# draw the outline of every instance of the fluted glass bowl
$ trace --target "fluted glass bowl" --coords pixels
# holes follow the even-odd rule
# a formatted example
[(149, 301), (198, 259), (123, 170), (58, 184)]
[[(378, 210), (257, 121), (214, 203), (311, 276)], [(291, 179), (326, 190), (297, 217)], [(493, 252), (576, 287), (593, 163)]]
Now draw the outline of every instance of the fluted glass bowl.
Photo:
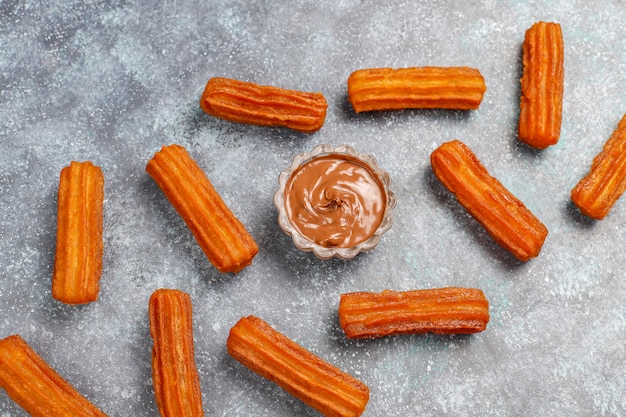
[[(396, 203), (396, 197), (390, 188), (391, 180), (389, 174), (379, 167), (375, 159), (372, 155), (360, 153), (347, 144), (334, 147), (324, 144), (315, 147), (312, 151), (300, 153), (294, 157), (291, 165), (279, 174), (279, 187), (274, 196), (274, 203), (278, 211), (278, 223), (282, 230), (291, 237), (296, 247), (304, 252), (311, 252), (320, 259), (325, 260), (333, 258), (348, 260), (353, 258), (362, 251), (368, 251), (374, 249), (379, 242), (382, 234), (389, 230), (392, 225), (392, 211)], [(352, 159), (369, 169), (370, 173), (378, 179), (385, 198), (382, 219), (379, 225), (367, 239), (350, 247), (328, 246), (323, 246), (304, 236), (290, 221), (285, 205), (285, 195), (286, 187), (293, 174), (303, 165), (317, 158), (330, 155), (345, 155), (348, 159)]]

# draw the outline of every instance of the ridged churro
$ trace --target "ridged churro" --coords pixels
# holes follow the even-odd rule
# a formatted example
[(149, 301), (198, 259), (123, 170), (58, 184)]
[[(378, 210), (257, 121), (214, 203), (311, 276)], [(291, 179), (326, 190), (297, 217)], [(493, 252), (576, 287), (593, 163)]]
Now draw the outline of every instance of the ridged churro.
[(162, 148), (147, 164), (146, 170), (159, 186), (172, 205), (184, 220), (209, 260), (219, 271), (236, 273), (251, 263), (258, 250), (257, 244), (243, 225), (227, 206), (201, 169), (182, 146), (174, 144)]
[(361, 69), (353, 72), (348, 79), (348, 97), (354, 109), (358, 113), (367, 111), (418, 108), (422, 109), (431, 108), (469, 110), (478, 108), (482, 100), (486, 87), (484, 79), (478, 69), (464, 67), (411, 67), (398, 69), (384, 68)]
[(523, 74), (521, 80), (520, 112), (518, 130), (519, 139), (530, 146), (541, 149), (557, 143), (560, 136), (562, 117), (562, 100), (564, 84), (564, 48), (561, 27), (558, 23), (538, 22), (526, 31), (523, 47)]
[(227, 349), (231, 356), (256, 373), (274, 382), (286, 391), (326, 416), (341, 417), (355, 417), (362, 414), (369, 399), (369, 388), (360, 381), (342, 371), (313, 354), (275, 330), (262, 320), (254, 316), (241, 318), (231, 330), (227, 343)]
[(200, 106), (207, 114), (227, 120), (235, 122), (264, 126), (280, 126), (308, 133), (316, 131), (323, 126), (326, 114), (327, 104), (326, 100), (322, 93), (304, 92), (263, 85), (227, 78), (216, 77), (210, 79), (207, 84), (200, 100)]
[(149, 301), (150, 332), (154, 342), (152, 353), (152, 373), (156, 402), (162, 417), (200, 417), (204, 415), (202, 405), (202, 401), (199, 378), (195, 364), (192, 321), (192, 303), (189, 295), (179, 290), (165, 289), (159, 289), (154, 292)]
[(571, 192), (571, 199), (584, 215), (599, 220), (603, 219), (607, 215), (626, 189), (626, 115), (624, 115), (618, 125), (618, 126), (604, 146), (602, 151), (594, 158), (590, 170), (586, 176), (582, 178)]
[(461, 142), (456, 140), (443, 144), (431, 154), (431, 164), (435, 175), (447, 189), (453, 193), (461, 205), (484, 227), (489, 235), (500, 245), (509, 251), (521, 261), (526, 261), (538, 255), (548, 234), (548, 230), (542, 222), (534, 216), (530, 210), (495, 178), (491, 176), (471, 150)]
[(52, 280), (52, 297), (67, 304), (82, 304), (97, 300), (99, 291), (99, 282), (102, 272), (103, 240), (102, 236), (103, 220), (104, 176), (101, 169), (90, 162), (73, 162), (61, 170), (58, 194), (58, 210), (56, 252)]
[(18, 335), (12, 335), (0, 341), (0, 387), (6, 391), (9, 397), (33, 417), (67, 417), (71, 416), (92, 417), (106, 417), (106, 415), (82, 395), (64, 379)]
[(386, 290), (381, 293), (361, 292), (342, 294), (338, 311), (340, 324), (348, 338), (372, 338), (400, 334), (418, 334), (431, 332), (437, 334), (469, 334), (484, 331), (489, 320), (489, 303), (480, 289), (449, 287), (433, 289), (406, 291), (402, 292)]

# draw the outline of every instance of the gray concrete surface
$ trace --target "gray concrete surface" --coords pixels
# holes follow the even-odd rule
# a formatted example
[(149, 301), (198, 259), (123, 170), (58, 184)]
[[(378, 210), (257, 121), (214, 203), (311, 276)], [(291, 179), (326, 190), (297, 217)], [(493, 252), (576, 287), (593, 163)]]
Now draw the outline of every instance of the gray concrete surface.
[[(109, 416), (158, 416), (152, 388), (147, 306), (149, 296), (157, 287), (178, 288), (189, 293), (193, 299), (196, 354), (206, 416), (313, 416), (317, 413), (231, 359), (224, 348), (229, 329), (242, 315), (255, 314), (316, 354), (364, 381), (372, 391), (365, 417), (434, 416), (626, 416), (626, 281), (626, 202), (622, 199), (603, 222), (585, 220), (569, 202), (569, 194), (626, 111), (625, 3), (621, 1), (465, 1), (386, 2), (353, 0), (302, 2), (276, 1), (0, 1), (0, 338), (18, 332), (62, 375)], [(390, 174), (398, 202), (392, 227), (375, 250), (350, 261), (322, 261), (298, 251), (278, 227), (272, 200), (279, 174), (296, 154), (322, 143), (347, 144), (372, 155)], [(403, 290), (453, 285), (482, 288), (490, 302), (491, 320), (485, 332), (468, 337), (406, 336), (356, 342), (345, 339), (335, 314), (341, 292)], [(221, 275), (209, 264), (186, 227), (145, 171), (145, 164), (163, 144), (185, 145), (261, 247), (253, 265), (236, 275)], [(99, 301), (74, 308), (52, 301), (50, 283), (55, 247), (57, 174), (72, 160), (91, 160), (105, 172), (104, 267)], [(539, 257), (522, 264), (495, 244), (432, 176), (428, 155), (436, 146), (453, 138), (466, 142), (489, 169), (546, 224), (550, 233)], [(489, 90), (477, 111), (414, 110), (355, 115), (346, 99), (346, 79), (355, 68), (398, 66), (474, 66), (483, 73)], [(562, 136), (557, 145), (539, 152), (516, 141), (522, 42), (526, 28), (539, 19), (562, 23), (565, 46), (565, 83)], [(324, 92), (329, 104), (325, 126), (315, 134), (234, 124), (204, 115), (197, 102), (209, 77), (224, 76), (295, 89)], [(0, 417), (26, 414), (0, 391)]]

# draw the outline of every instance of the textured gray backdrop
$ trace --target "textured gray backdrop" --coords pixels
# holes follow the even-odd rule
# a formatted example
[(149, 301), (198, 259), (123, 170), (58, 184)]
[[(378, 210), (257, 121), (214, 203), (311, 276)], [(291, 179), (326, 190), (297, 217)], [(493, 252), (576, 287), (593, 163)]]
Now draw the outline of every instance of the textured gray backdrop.
[[(626, 4), (622, 1), (359, 1), (355, 0), (289, 1), (2, 1), (0, 8), (0, 338), (18, 332), (65, 378), (110, 416), (158, 416), (152, 391), (147, 305), (150, 294), (159, 287), (179, 288), (192, 295), (197, 362), (206, 416), (313, 416), (318, 414), (231, 359), (224, 348), (229, 329), (242, 315), (255, 314), (316, 354), (363, 380), (372, 390), (365, 416), (609, 416), (626, 414), (626, 281), (626, 201), (620, 201), (607, 218), (599, 223), (582, 218), (569, 202), (569, 194), (626, 111)], [(375, 250), (350, 261), (321, 261), (297, 250), (277, 225), (272, 199), (278, 176), (296, 154), (321, 143), (348, 144), (373, 155), (390, 174), (398, 201), (393, 226)], [(490, 302), (491, 320), (485, 332), (468, 337), (406, 336), (356, 342), (345, 339), (335, 314), (341, 292), (419, 289), (452, 285), (483, 288)], [(152, 154), (168, 143), (184, 144), (261, 247), (253, 265), (237, 275), (220, 275), (205, 258), (185, 226), (144, 169)], [(55, 248), (58, 172), (72, 160), (93, 160), (105, 173), (104, 265), (99, 302), (77, 308), (51, 300), (50, 281)], [(523, 264), (498, 247), (433, 177), (428, 154), (441, 143), (453, 139), (465, 141), (488, 168), (546, 224), (550, 233), (539, 257)], [(353, 70), (370, 66), (476, 66), (489, 86), (479, 111), (408, 111), (355, 115), (346, 99), (346, 79)], [(522, 42), (525, 30), (538, 19), (562, 23), (565, 46), (565, 83), (562, 136), (558, 145), (539, 152), (520, 144), (516, 139)], [(324, 92), (329, 104), (325, 126), (313, 135), (229, 123), (202, 114), (197, 102), (208, 78), (224, 76), (295, 89)], [(0, 391), (0, 417), (25, 416), (24, 412)]]

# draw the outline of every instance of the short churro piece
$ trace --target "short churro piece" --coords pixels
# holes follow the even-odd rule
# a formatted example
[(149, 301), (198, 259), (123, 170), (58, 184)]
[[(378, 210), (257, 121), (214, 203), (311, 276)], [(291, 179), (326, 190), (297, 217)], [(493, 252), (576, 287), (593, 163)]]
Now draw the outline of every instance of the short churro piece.
[(258, 251), (256, 243), (244, 226), (229, 209), (201, 169), (181, 145), (164, 146), (148, 163), (146, 170), (160, 187), (165, 195), (186, 223), (209, 260), (221, 272), (237, 272), (250, 264)]
[(369, 388), (360, 381), (345, 373), (306, 350), (271, 327), (265, 321), (253, 316), (241, 318), (231, 330), (227, 343), (227, 349), (231, 356), (256, 373), (274, 382), (286, 391), (323, 414), (327, 416), (339, 417), (358, 416), (362, 414), (369, 399)]
[(482, 100), (486, 87), (484, 79), (479, 70), (466, 67), (412, 67), (399, 69), (385, 68), (378, 68), (357, 70), (348, 77), (348, 97), (354, 109), (358, 113), (368, 111), (416, 108), (425, 109), (429, 108), (469, 110), (478, 108)]
[(233, 79), (216, 77), (209, 80), (201, 97), (200, 106), (207, 114), (224, 119), (235, 122), (264, 126), (280, 126), (308, 133), (316, 131), (323, 126), (326, 114), (327, 104), (325, 97), (320, 93), (314, 93), (291, 90), (270, 86), (265, 86)]
[(106, 415), (84, 397), (53, 369), (18, 335), (12, 335), (0, 341), (0, 387), (6, 391), (9, 397), (33, 417), (64, 417), (73, 416), (96, 417), (106, 417)]
[(603, 150), (594, 158), (590, 171), (575, 187), (571, 193), (571, 199), (584, 215), (599, 220), (605, 217), (626, 189), (626, 115), (624, 115), (613, 134), (605, 144)]
[(69, 304), (82, 304), (97, 300), (102, 269), (103, 243), (102, 235), (103, 219), (104, 177), (101, 169), (90, 162), (73, 162), (61, 170), (59, 186), (56, 253), (52, 281), (52, 295), (56, 300)]
[(533, 147), (541, 149), (556, 144), (560, 136), (562, 116), (562, 101), (564, 82), (564, 49), (561, 28), (558, 23), (538, 22), (526, 31), (523, 47), (523, 74), (521, 80), (520, 114), (518, 129), (518, 136), (521, 141)]
[(444, 288), (401, 292), (386, 290), (381, 293), (359, 292), (342, 294), (338, 311), (340, 324), (348, 338), (370, 338), (401, 334), (418, 334), (431, 332), (437, 334), (469, 334), (484, 331), (489, 320), (489, 304), (482, 291), (478, 289), (449, 287)]
[(149, 303), (150, 333), (154, 341), (152, 353), (152, 375), (156, 400), (161, 416), (166, 417), (194, 417), (203, 416), (202, 402), (199, 378), (195, 364), (192, 321), (192, 303), (189, 295), (179, 290), (159, 289), (152, 294)]
[(470, 149), (460, 141), (456, 140), (451, 142), (444, 143), (431, 154), (431, 164), (435, 175), (449, 191), (453, 193), (461, 205), (481, 224), (497, 243), (509, 251), (521, 261), (525, 261), (538, 255), (548, 233), (547, 228), (522, 203), (495, 178), (491, 176)]

